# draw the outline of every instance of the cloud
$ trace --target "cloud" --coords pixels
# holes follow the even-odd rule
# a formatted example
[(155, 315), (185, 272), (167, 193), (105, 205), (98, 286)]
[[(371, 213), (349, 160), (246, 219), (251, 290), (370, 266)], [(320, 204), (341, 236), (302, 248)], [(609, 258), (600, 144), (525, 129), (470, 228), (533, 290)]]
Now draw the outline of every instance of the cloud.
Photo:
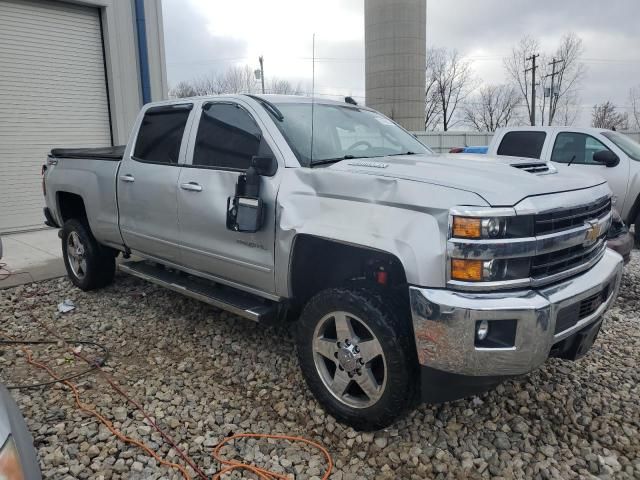
[[(171, 85), (183, 80), (222, 70), (235, 64), (258, 66), (258, 55), (264, 55), (266, 77), (286, 78), (310, 91), (312, 66), (312, 34), (316, 32), (316, 93), (360, 96), (364, 95), (364, 0), (163, 0), (168, 77)], [(610, 100), (619, 105), (626, 104), (629, 88), (640, 81), (640, 54), (636, 48), (640, 43), (640, 29), (636, 26), (640, 13), (640, 0), (619, 0), (607, 3), (579, 0), (540, 0), (533, 2), (522, 0), (427, 0), (427, 45), (455, 48), (472, 60), (477, 75), (485, 82), (501, 83), (506, 81), (502, 60), (522, 36), (527, 34), (539, 39), (544, 53), (552, 54), (564, 34), (573, 31), (584, 40), (585, 49), (584, 60), (588, 68), (582, 91), (582, 123), (589, 122), (589, 109), (595, 103)]]

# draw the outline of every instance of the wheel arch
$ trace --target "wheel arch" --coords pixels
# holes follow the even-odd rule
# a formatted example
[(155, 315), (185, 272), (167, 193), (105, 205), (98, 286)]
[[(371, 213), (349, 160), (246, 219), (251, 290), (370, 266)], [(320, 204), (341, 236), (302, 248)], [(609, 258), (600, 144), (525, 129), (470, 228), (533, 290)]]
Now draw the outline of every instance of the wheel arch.
[[(290, 294), (294, 304), (303, 305), (316, 293), (327, 288), (339, 286), (351, 281), (369, 282), (373, 284), (377, 282), (389, 288), (404, 288), (407, 284), (407, 278), (404, 266), (398, 257), (386, 251), (362, 245), (349, 243), (308, 234), (298, 234), (293, 240), (289, 264)], [(385, 272), (380, 278), (378, 272)]]
[(88, 220), (85, 203), (81, 195), (72, 192), (64, 191), (56, 191), (56, 203), (58, 211), (58, 215), (62, 225), (67, 221), (71, 219), (76, 219), (88, 226)]

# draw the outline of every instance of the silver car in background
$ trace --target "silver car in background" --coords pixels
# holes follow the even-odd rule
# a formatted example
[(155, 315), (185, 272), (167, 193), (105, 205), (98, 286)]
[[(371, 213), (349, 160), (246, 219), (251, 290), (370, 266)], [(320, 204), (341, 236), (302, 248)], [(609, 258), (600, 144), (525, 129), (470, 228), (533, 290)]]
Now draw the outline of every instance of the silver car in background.
[(0, 480), (38, 480), (42, 478), (35, 449), (33, 445), (33, 440), (20, 411), (6, 388), (0, 384)]

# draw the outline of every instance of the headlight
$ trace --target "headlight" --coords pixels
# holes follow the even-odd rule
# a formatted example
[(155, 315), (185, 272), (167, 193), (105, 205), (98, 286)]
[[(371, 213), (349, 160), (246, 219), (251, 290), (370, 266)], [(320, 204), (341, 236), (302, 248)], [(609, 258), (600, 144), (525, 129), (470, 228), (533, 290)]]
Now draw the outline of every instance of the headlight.
[(0, 480), (23, 480), (25, 479), (23, 470), (20, 461), (16, 446), (11, 436), (10, 435), (0, 449)]
[(499, 239), (525, 237), (533, 235), (533, 219), (529, 216), (495, 217), (468, 217), (455, 215), (452, 220), (451, 236), (455, 238), (468, 239)]
[(499, 259), (489, 260), (457, 259), (451, 259), (451, 279), (456, 280), (470, 282), (490, 282), (521, 279), (529, 276), (530, 260), (526, 258)]

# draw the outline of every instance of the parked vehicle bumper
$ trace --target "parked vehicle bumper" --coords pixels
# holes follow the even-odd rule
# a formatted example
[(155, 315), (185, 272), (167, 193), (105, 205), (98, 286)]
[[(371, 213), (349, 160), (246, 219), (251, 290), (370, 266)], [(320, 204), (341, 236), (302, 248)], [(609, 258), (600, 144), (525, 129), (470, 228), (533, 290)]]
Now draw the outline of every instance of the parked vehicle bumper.
[(607, 247), (615, 251), (622, 256), (625, 264), (629, 262), (631, 258), (631, 251), (633, 250), (635, 241), (633, 234), (628, 231), (614, 238), (607, 240)]
[[(501, 377), (525, 374), (540, 366), (549, 356), (554, 346), (573, 336), (580, 337), (587, 327), (598, 322), (617, 296), (621, 278), (623, 262), (621, 256), (608, 249), (602, 259), (587, 272), (554, 285), (538, 289), (497, 293), (474, 293), (437, 289), (410, 287), (410, 296), (413, 325), (419, 362), (423, 367), (423, 375), (436, 376), (447, 373), (460, 377), (489, 377), (475, 382), (479, 385), (499, 383)], [(476, 327), (483, 320), (489, 321), (489, 335), (492, 327), (497, 333), (506, 325), (505, 321), (515, 322), (515, 332), (509, 341), (498, 346), (478, 346)], [(593, 312), (573, 323), (567, 323), (567, 307), (580, 307), (592, 298), (596, 303)], [(460, 378), (462, 385), (469, 379)], [(556, 323), (559, 327), (556, 333)]]

